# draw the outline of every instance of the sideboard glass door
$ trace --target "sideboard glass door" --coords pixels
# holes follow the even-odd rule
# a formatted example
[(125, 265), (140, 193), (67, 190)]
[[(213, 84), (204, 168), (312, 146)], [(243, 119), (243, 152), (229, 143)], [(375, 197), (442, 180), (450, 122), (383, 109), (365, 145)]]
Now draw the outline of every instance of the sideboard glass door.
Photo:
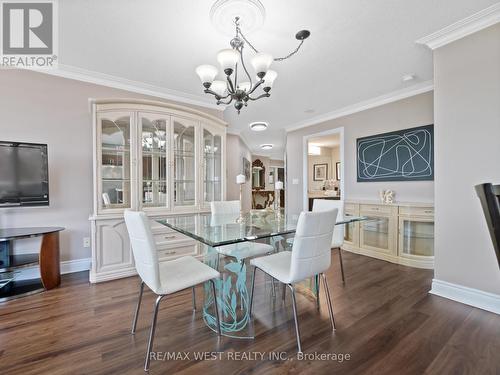
[(400, 244), (399, 242), (400, 255), (412, 257), (434, 257), (434, 222), (429, 219), (406, 218), (402, 217), (400, 219)]
[(203, 196), (204, 204), (214, 201), (222, 201), (223, 176), (222, 165), (222, 136), (203, 126)]
[(173, 189), (173, 204), (174, 208), (179, 207), (183, 207), (196, 206), (197, 186), (197, 165), (196, 160), (197, 156), (196, 147), (196, 143), (197, 123), (186, 119), (172, 117), (173, 135), (173, 181), (174, 185)]
[(361, 223), (360, 243), (361, 247), (367, 248), (384, 252), (388, 252), (391, 248), (391, 243), (390, 222), (388, 217), (380, 216), (372, 216)]
[(141, 154), (142, 158), (139, 158), (139, 170), (141, 198), (141, 203), (142, 207), (159, 207), (168, 208), (168, 188), (167, 184), (168, 178), (168, 144), (167, 139), (169, 127), (169, 120), (168, 116), (161, 115), (150, 113), (141, 113), (139, 117), (140, 119), (140, 138), (139, 138)]
[(100, 153), (98, 160), (100, 171), (99, 210), (104, 210), (123, 209), (131, 207), (131, 154), (132, 150), (131, 143), (131, 121), (133, 114), (129, 113), (108, 112), (99, 114), (98, 120), (99, 124), (99, 135)]

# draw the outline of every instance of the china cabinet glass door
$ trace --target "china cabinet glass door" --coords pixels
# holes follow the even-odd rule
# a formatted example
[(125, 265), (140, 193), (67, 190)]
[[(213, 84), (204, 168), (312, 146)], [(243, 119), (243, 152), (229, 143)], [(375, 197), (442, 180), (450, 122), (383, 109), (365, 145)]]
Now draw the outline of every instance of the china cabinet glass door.
[(104, 210), (113, 209), (123, 209), (131, 207), (131, 154), (132, 150), (131, 143), (131, 124), (132, 114), (128, 113), (121, 113), (111, 112), (109, 113), (101, 113), (98, 119), (100, 151), (99, 159), (100, 175), (100, 187), (99, 208)]
[(140, 183), (141, 201), (142, 207), (168, 207), (168, 149), (168, 144), (167, 140), (169, 127), (169, 121), (168, 116), (153, 114), (141, 113), (139, 117), (139, 138), (141, 154), (142, 158), (139, 158)]
[(375, 250), (390, 251), (390, 241), (391, 235), (389, 227), (390, 227), (390, 218), (381, 216), (375, 217), (376, 216), (367, 218), (369, 219), (361, 223), (361, 247), (371, 248)]
[(400, 218), (400, 255), (415, 257), (413, 256), (422, 257), (420, 256), (429, 257), (434, 256), (434, 222), (429, 220), (411, 218)]
[(172, 117), (173, 137), (173, 207), (178, 207), (195, 206), (197, 202), (196, 200), (197, 188), (197, 175), (196, 170), (197, 166), (196, 159), (197, 155), (196, 148), (196, 140), (197, 126), (196, 122), (180, 118)]
[(203, 130), (203, 141), (202, 145), (203, 157), (203, 198), (205, 204), (213, 201), (222, 201), (222, 190), (223, 186), (222, 175), (222, 136), (204, 127)]

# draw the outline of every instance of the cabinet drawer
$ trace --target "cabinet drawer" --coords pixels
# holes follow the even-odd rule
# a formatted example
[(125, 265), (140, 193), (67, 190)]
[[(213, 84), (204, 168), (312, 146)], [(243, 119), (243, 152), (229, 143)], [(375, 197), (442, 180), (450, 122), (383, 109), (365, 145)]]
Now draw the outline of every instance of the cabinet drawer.
[(159, 233), (153, 234), (154, 239), (157, 247), (171, 247), (176, 244), (180, 242), (195, 242), (194, 240), (178, 232), (172, 231), (174, 232)]
[(193, 245), (183, 246), (173, 247), (168, 249), (158, 250), (158, 257), (159, 261), (186, 256), (196, 256), (197, 254), (197, 248), (196, 244), (191, 244)]
[(434, 207), (418, 207), (404, 206), (400, 206), (399, 209), (399, 214), (401, 215), (416, 216), (431, 216), (431, 218), (434, 214)]
[(360, 213), (363, 214), (377, 213), (382, 214), (390, 214), (392, 206), (376, 205), (371, 205), (364, 204), (360, 205)]

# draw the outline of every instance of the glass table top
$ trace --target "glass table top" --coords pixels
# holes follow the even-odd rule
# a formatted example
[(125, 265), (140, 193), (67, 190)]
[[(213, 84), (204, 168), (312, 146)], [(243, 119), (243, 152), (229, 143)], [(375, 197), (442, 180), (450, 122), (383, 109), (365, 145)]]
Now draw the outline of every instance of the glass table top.
[[(273, 211), (261, 210), (245, 213), (243, 222), (238, 222), (239, 215), (229, 214), (217, 215), (208, 213), (181, 215), (173, 217), (157, 219), (159, 223), (199, 241), (211, 247), (215, 247), (242, 242), (295, 233), (299, 215), (295, 214), (285, 215), (283, 214), (279, 215)], [(368, 218), (361, 216), (350, 216), (346, 215), (340, 220), (338, 219), (336, 225), (342, 225), (358, 221), (366, 220)]]

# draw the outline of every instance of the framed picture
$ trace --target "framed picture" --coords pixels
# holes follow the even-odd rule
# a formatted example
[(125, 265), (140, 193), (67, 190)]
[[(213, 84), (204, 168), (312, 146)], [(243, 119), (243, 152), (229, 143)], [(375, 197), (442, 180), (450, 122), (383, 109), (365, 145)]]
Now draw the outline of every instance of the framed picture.
[(313, 180), (316, 181), (324, 181), (328, 179), (328, 164), (326, 163), (324, 164), (314, 164), (313, 167)]
[(244, 157), (243, 156), (242, 162), (243, 166), (242, 167), (243, 170), (242, 171), (245, 176), (247, 181), (249, 181), (251, 176), (250, 171), (250, 161)]
[(340, 169), (340, 162), (336, 162), (336, 180), (339, 181), (340, 181), (341, 170)]

